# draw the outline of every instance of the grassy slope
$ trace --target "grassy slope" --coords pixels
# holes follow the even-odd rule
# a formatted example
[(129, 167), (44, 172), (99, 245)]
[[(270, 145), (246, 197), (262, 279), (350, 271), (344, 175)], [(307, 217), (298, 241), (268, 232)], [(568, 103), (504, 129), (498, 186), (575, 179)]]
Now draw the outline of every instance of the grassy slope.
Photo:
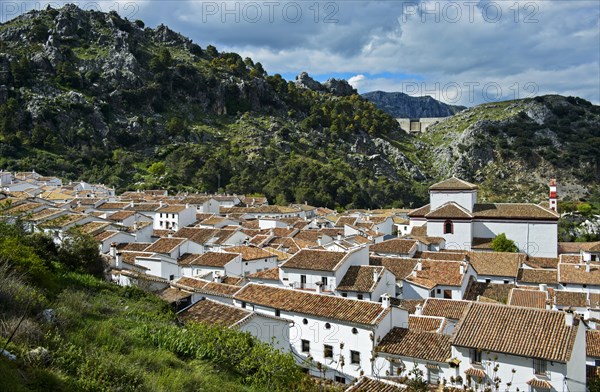
[[(192, 391), (244, 391), (255, 390), (242, 384), (241, 377), (226, 369), (222, 369), (207, 361), (195, 360), (182, 360), (170, 351), (156, 347), (144, 338), (144, 330), (164, 327), (173, 324), (174, 316), (164, 302), (139, 290), (121, 288), (86, 275), (70, 273), (61, 279), (58, 285), (64, 289), (47, 305), (56, 311), (58, 322), (57, 332), (45, 325), (48, 335), (40, 338), (39, 334), (27, 330), (27, 324), (22, 325), (23, 331), (9, 347), (9, 351), (17, 354), (20, 360), (15, 364), (0, 357), (0, 391), (49, 391), (97, 390)], [(36, 341), (49, 348), (53, 360), (47, 365), (26, 361), (26, 347), (34, 347)], [(6, 339), (0, 338), (0, 345), (4, 345)]]

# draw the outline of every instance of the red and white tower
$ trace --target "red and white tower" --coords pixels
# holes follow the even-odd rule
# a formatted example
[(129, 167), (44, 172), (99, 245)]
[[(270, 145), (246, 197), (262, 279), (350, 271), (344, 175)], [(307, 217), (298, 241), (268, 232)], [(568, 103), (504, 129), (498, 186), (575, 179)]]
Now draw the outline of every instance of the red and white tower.
[(550, 189), (549, 200), (549, 208), (554, 211), (557, 211), (557, 183), (556, 179), (551, 179), (549, 185)]

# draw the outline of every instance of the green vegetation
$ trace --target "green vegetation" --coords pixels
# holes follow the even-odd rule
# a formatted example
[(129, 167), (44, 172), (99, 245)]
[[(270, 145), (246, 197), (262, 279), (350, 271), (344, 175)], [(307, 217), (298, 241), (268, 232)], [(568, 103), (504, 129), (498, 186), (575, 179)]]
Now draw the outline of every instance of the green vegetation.
[(15, 362), (0, 356), (0, 390), (7, 391), (277, 391), (310, 390), (314, 388), (313, 381), (303, 375), (290, 355), (284, 355), (247, 334), (203, 325), (188, 325), (183, 329), (177, 325), (175, 315), (167, 304), (155, 296), (137, 288), (116, 286), (85, 272), (96, 268), (98, 254), (87, 253), (88, 238), (76, 237), (68, 244), (57, 248), (50, 239), (42, 235), (25, 233), (16, 226), (0, 224), (0, 349), (5, 345), (9, 336), (17, 330), (6, 350), (18, 356)]
[(505, 233), (498, 234), (492, 241), (491, 246), (492, 250), (496, 252), (509, 252), (514, 253), (519, 251), (514, 241), (507, 238)]

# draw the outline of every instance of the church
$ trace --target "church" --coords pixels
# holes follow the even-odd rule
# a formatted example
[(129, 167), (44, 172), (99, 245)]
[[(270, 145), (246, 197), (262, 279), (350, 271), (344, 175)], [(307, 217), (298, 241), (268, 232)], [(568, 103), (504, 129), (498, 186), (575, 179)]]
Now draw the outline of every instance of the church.
[(557, 208), (556, 180), (552, 180), (550, 184), (549, 208), (530, 203), (478, 203), (478, 186), (457, 178), (453, 177), (433, 185), (429, 189), (430, 203), (409, 213), (410, 225), (413, 230), (417, 228), (431, 238), (443, 238), (445, 249), (468, 250), (489, 250), (493, 239), (498, 235), (503, 233), (516, 244), (520, 251), (533, 257), (556, 258), (558, 249), (558, 221), (560, 215), (556, 212)]

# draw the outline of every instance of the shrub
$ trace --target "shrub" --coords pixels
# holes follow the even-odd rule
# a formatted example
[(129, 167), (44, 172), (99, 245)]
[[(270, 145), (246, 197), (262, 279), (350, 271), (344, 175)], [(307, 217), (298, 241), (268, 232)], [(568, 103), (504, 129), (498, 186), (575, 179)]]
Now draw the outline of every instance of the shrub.
[(492, 250), (496, 252), (509, 252), (514, 253), (519, 251), (514, 241), (511, 240), (506, 237), (505, 233), (501, 233), (495, 237), (492, 241), (491, 246)]

